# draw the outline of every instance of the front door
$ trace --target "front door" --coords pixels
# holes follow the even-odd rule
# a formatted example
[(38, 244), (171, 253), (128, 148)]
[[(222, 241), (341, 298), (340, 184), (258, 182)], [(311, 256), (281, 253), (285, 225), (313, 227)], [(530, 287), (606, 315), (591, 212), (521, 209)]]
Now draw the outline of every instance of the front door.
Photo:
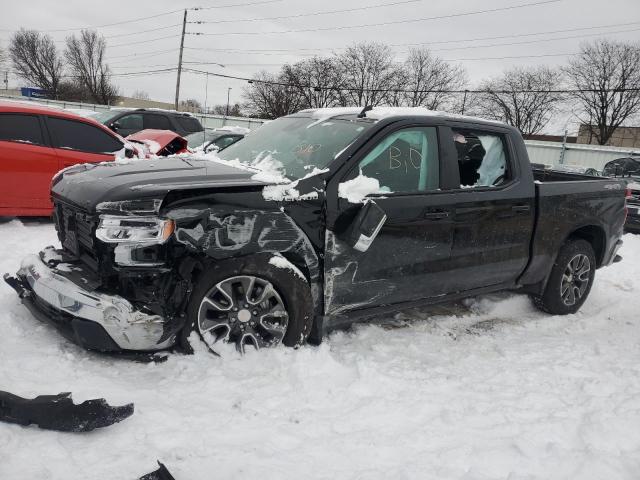
[[(337, 190), (336, 219), (328, 222), (325, 257), (325, 314), (332, 315), (364, 308), (410, 301), (442, 294), (446, 288), (442, 276), (447, 269), (452, 241), (452, 210), (441, 195), (433, 194), (439, 187), (440, 156), (438, 146), (438, 130), (435, 126), (415, 125), (396, 126), (392, 124), (374, 137), (364, 151), (355, 157), (351, 164), (333, 178), (331, 182), (338, 182), (337, 188), (328, 188), (328, 195)], [(341, 237), (361, 207), (365, 197), (374, 201), (386, 212), (387, 220), (380, 232), (366, 252), (358, 252), (345, 243)]]

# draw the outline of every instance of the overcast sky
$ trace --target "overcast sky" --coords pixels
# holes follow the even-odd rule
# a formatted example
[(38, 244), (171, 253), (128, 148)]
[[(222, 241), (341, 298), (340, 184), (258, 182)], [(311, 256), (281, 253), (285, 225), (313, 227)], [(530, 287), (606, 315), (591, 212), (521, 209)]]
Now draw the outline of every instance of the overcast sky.
[[(174, 10), (199, 6), (202, 10), (188, 12), (188, 21), (219, 22), (202, 24), (187, 24), (184, 62), (218, 62), (226, 66), (190, 64), (186, 66), (212, 72), (247, 77), (259, 70), (277, 71), (283, 63), (296, 61), (312, 54), (329, 55), (355, 42), (378, 41), (391, 44), (426, 43), (439, 57), (460, 63), (466, 68), (472, 85), (509, 67), (541, 64), (560, 65), (577, 51), (580, 43), (603, 36), (626, 41), (640, 41), (640, 0), (560, 0), (545, 4), (469, 15), (460, 14), (536, 3), (536, 0), (351, 0), (325, 0), (321, 2), (286, 0), (247, 0), (185, 1), (181, 0), (123, 1), (67, 0), (55, 3), (49, 0), (31, 0), (26, 4), (7, 2), (0, 17), (0, 44), (5, 48), (12, 31), (20, 27), (49, 31), (62, 48), (65, 37), (74, 32), (53, 30), (87, 28), (145, 18), (138, 21), (97, 28), (108, 41), (107, 58), (123, 95), (130, 95), (136, 90), (145, 90), (153, 100), (174, 101), (176, 72), (140, 76), (122, 77), (123, 73), (174, 68), (177, 63), (183, 12)], [(208, 76), (208, 105), (226, 103), (227, 88), (231, 87), (231, 102), (240, 101), (246, 82)], [(195, 98), (204, 104), (206, 76), (183, 72), (181, 99)], [(356, 8), (370, 8), (348, 12), (308, 16), (299, 15)], [(398, 46), (394, 48), (398, 60), (404, 59), (408, 47)], [(410, 22), (406, 21), (447, 15), (451, 17)], [(264, 20), (264, 17), (293, 16), (297, 17)], [(16, 77), (10, 79), (10, 87), (19, 86)], [(355, 25), (384, 23), (392, 24), (363, 27)], [(291, 30), (314, 30), (303, 32), (273, 33)], [(255, 2), (251, 5), (227, 7)], [(526, 36), (543, 32), (558, 32)]]

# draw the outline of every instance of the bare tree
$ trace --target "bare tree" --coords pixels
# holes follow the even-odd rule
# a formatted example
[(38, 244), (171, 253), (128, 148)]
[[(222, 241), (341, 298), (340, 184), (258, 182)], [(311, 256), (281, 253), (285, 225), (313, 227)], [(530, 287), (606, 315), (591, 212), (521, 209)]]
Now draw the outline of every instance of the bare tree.
[(132, 95), (132, 98), (142, 100), (150, 100), (150, 96), (149, 96), (148, 92), (147, 92), (143, 90), (135, 90)]
[(562, 95), (556, 92), (560, 83), (561, 76), (558, 71), (545, 66), (526, 68), (517, 67), (506, 71), (500, 76), (487, 80), (481, 84), (480, 89), (487, 92), (480, 94), (471, 110), (475, 113), (485, 117), (501, 120), (518, 128), (523, 135), (538, 134), (548, 123), (562, 99)]
[(95, 31), (89, 30), (82, 30), (79, 37), (73, 35), (67, 38), (65, 56), (77, 83), (84, 86), (95, 103), (112, 104), (118, 95), (117, 89), (111, 82), (110, 70), (104, 59), (106, 44), (104, 38)]
[(202, 104), (197, 100), (192, 98), (190, 99), (182, 100), (179, 104), (179, 109), (183, 111), (193, 112), (194, 113), (198, 113), (202, 111)]
[(18, 76), (37, 87), (47, 91), (51, 97), (56, 98), (63, 73), (63, 64), (54, 42), (51, 37), (36, 31), (22, 29), (13, 35), (10, 41), (9, 51), (13, 66)]
[(341, 67), (341, 73), (343, 80), (343, 91), (346, 98), (346, 104), (357, 106), (363, 106), (370, 105), (374, 106), (382, 104), (387, 98), (388, 92), (397, 88), (397, 79), (400, 74), (398, 67), (394, 61), (393, 53), (388, 46), (378, 43), (360, 43), (350, 47), (336, 58)]
[[(207, 110), (214, 114), (223, 116), (227, 115), (227, 104), (217, 104)], [(236, 103), (229, 106), (228, 116), (236, 117), (240, 117), (244, 116), (240, 104)]]
[(300, 95), (304, 100), (305, 108), (316, 108), (331, 107), (343, 105), (344, 99), (340, 89), (343, 82), (340, 66), (335, 58), (315, 57), (290, 65), (284, 65), (282, 72), (282, 77), (285, 82), (295, 87)]
[(289, 86), (282, 74), (276, 75), (263, 71), (254, 76), (249, 86), (244, 89), (243, 95), (246, 101), (245, 106), (250, 113), (261, 118), (269, 119), (273, 119), (296, 112), (305, 107), (305, 101), (295, 86)]
[[(463, 67), (451, 64), (431, 54), (428, 49), (423, 49), (412, 48), (403, 66), (403, 75), (399, 76), (401, 81), (399, 90), (405, 90), (399, 96), (401, 104), (411, 107), (416, 107), (420, 106), (435, 110), (440, 108), (455, 95), (448, 91), (463, 89), (467, 82), (466, 72)], [(393, 100), (389, 103), (394, 104)]]
[[(617, 128), (630, 118), (640, 111), (640, 44), (621, 43), (609, 40), (599, 40), (592, 43), (582, 45), (580, 53), (572, 59), (564, 69), (572, 87), (577, 90), (572, 96), (580, 104), (583, 122), (588, 124), (588, 128), (599, 144), (606, 145)], [(586, 116), (589, 120), (585, 121)]]

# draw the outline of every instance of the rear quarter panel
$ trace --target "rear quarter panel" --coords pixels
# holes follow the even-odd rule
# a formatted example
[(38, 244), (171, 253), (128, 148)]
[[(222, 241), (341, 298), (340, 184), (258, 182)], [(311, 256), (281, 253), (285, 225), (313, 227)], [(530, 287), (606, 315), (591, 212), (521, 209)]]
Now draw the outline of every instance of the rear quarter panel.
[(598, 267), (602, 266), (613, 246), (622, 235), (625, 218), (625, 185), (622, 181), (595, 179), (587, 180), (558, 181), (549, 183), (536, 183), (536, 222), (531, 251), (531, 263), (519, 283), (526, 285), (545, 283), (560, 248), (573, 233), (584, 227), (595, 227), (602, 232), (604, 244), (600, 255), (596, 252)]

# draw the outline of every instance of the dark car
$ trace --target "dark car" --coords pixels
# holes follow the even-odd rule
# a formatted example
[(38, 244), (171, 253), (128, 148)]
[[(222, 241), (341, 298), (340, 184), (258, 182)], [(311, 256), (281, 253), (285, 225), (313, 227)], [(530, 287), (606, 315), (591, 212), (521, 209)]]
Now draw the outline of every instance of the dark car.
[(603, 176), (622, 178), (627, 181), (628, 195), (628, 211), (625, 226), (625, 231), (636, 233), (640, 233), (640, 156), (632, 156), (616, 159), (611, 161), (606, 164), (603, 169)]
[(625, 181), (560, 172), (532, 170), (519, 130), (500, 123), (415, 109), (338, 109), (306, 110), (271, 122), (219, 153), (219, 160), (176, 157), (125, 165), (81, 166), (65, 171), (52, 186), (61, 251), (50, 248), (24, 259), (16, 277), (5, 277), (33, 313), (48, 319), (85, 347), (101, 351), (156, 350), (179, 344), (188, 349), (188, 338), (194, 330), (210, 347), (218, 341), (233, 342), (240, 351), (246, 347), (299, 346), (309, 339), (317, 343), (327, 330), (374, 316), (389, 315), (398, 310), (507, 289), (530, 293), (538, 307), (551, 314), (576, 313), (589, 294), (597, 269), (616, 261), (625, 219)]
[(188, 143), (189, 148), (193, 149), (200, 148), (205, 152), (209, 152), (214, 148), (221, 150), (244, 138), (245, 135), (240, 133), (236, 133), (226, 130), (219, 130), (206, 130), (193, 133), (185, 137)]
[(203, 128), (199, 120), (191, 114), (187, 113), (156, 109), (144, 109), (112, 109), (94, 116), (93, 118), (124, 137), (146, 129), (163, 130), (170, 130), (184, 137), (192, 133), (202, 131)]

